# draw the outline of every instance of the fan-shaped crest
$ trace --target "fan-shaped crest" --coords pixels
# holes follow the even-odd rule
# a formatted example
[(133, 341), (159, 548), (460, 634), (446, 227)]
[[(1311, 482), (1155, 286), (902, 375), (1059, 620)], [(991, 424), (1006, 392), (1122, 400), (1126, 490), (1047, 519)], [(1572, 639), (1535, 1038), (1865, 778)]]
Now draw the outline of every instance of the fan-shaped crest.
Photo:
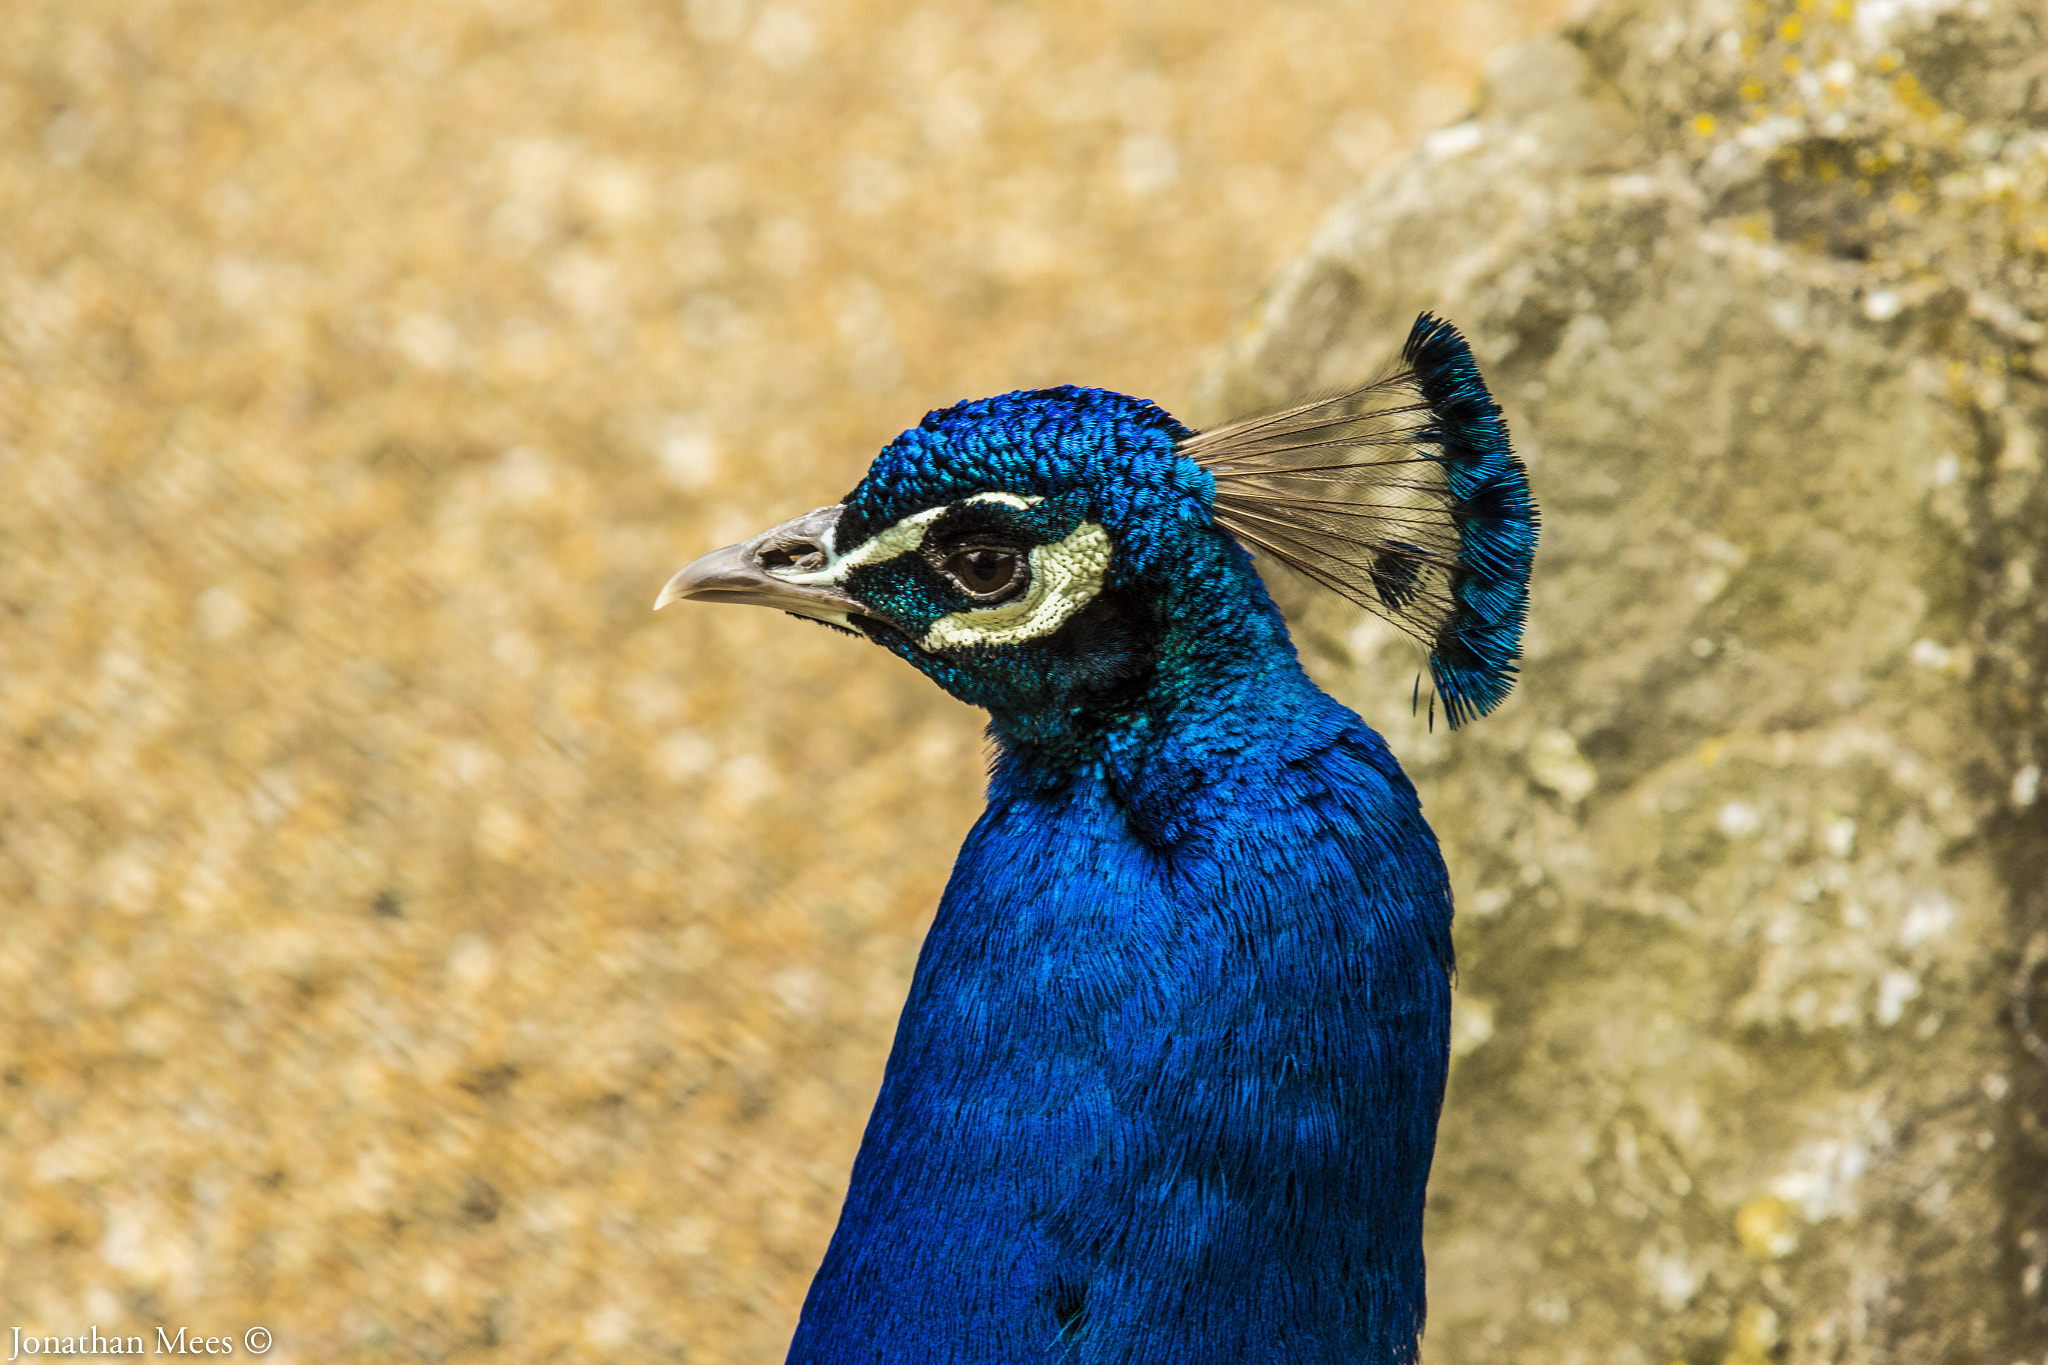
[(1394, 623), (1429, 648), (1432, 678), (1453, 726), (1492, 710), (1511, 690), (1517, 668), (1538, 519), (1525, 472), (1463, 338), (1449, 323), (1426, 313), (1418, 318), (1403, 350), (1401, 371), (1363, 387), (1188, 437), (1179, 448), (1216, 478), (1215, 521), (1248, 545)]

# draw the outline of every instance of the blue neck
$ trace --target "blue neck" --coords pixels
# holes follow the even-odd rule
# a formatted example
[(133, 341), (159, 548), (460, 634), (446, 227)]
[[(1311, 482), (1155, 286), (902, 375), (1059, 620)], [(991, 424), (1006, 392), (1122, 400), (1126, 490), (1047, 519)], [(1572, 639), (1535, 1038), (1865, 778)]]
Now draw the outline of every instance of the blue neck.
[(1042, 708), (1020, 713), (991, 707), (991, 733), (1000, 747), (990, 802), (1060, 789), (1082, 773), (1100, 777), (1140, 840), (1154, 847), (1169, 845), (1194, 832), (1219, 805), (1234, 803), (1238, 789), (1276, 768), (1329, 745), (1338, 734), (1359, 724), (1356, 717), (1321, 691), (1302, 670), (1284, 620), (1251, 565), (1237, 545), (1217, 536), (1167, 581), (1150, 588), (1154, 611), (1166, 623), (1139, 688), (1113, 706)]
[(1157, 650), (1144, 686), (1111, 715), (1060, 718), (993, 716), (1001, 749), (986, 811), (965, 845), (923, 950), (837, 1233), (809, 1296), (790, 1359), (808, 1365), (880, 1360), (986, 1365), (1237, 1359), (1338, 1365), (1402, 1365), (1413, 1360), (1422, 1314), (1421, 1208), (1447, 1061), (1450, 901), (1441, 861), (1412, 789), (1380, 739), (1304, 676), (1277, 612), (1253, 579), (1247, 592), (1187, 592), (1164, 607), (1180, 625)]

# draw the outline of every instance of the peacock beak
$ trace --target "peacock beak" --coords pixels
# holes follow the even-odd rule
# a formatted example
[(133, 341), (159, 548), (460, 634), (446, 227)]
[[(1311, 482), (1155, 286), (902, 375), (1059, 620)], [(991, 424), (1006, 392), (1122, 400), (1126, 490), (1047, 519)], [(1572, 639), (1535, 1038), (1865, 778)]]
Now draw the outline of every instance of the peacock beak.
[(814, 510), (775, 527), (746, 542), (711, 552), (686, 567), (668, 582), (655, 602), (655, 610), (682, 599), (766, 606), (850, 629), (856, 617), (870, 617), (873, 613), (830, 581), (821, 581), (832, 553), (831, 534), (843, 508), (836, 505)]

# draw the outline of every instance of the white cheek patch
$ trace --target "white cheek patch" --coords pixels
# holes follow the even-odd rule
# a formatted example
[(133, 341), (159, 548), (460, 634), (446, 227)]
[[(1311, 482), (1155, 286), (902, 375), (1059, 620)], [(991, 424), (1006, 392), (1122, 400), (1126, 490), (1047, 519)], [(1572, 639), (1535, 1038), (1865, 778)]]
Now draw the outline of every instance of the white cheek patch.
[(1021, 598), (989, 607), (951, 613), (933, 622), (918, 645), (927, 652), (959, 648), (1010, 645), (1042, 637), (1056, 630), (1100, 592), (1110, 558), (1110, 539), (1101, 524), (1084, 522), (1058, 543), (1034, 547), (1030, 553), (1032, 584)]
[(960, 503), (926, 509), (903, 519), (843, 554), (833, 553), (823, 568), (806, 572), (768, 571), (775, 577), (792, 584), (840, 584), (852, 569), (885, 561), (919, 549), (929, 525), (957, 505), (989, 503), (1024, 510), (1044, 500), (1040, 497), (993, 492), (970, 496)]

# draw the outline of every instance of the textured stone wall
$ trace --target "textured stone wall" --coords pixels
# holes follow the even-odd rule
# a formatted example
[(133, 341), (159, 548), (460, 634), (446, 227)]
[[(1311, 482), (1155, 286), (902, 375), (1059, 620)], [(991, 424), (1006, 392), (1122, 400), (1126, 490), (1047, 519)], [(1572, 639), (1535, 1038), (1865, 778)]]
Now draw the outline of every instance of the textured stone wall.
[(1430, 1361), (1524, 1363), (2007, 1362), (2048, 1358), (2048, 876), (2048, 803), (2043, 798), (2048, 387), (2048, 33), (2040, 8), (2010, 2), (1783, 6), (1705, 1), (1599, 6), (1565, 33), (1502, 55), (1473, 118), (1435, 133), (1353, 196), (1281, 279), (1208, 375), (1211, 418), (1382, 366), (1421, 307), (1467, 327), (1527, 459), (1544, 516), (1525, 678), (1501, 712), (1454, 735), (1409, 713), (1419, 651), (1402, 637), (1296, 592), (1304, 639), (1326, 678), (1388, 734), (1418, 780), (1454, 874), (1461, 964), (1453, 1077), (1432, 1193)]

